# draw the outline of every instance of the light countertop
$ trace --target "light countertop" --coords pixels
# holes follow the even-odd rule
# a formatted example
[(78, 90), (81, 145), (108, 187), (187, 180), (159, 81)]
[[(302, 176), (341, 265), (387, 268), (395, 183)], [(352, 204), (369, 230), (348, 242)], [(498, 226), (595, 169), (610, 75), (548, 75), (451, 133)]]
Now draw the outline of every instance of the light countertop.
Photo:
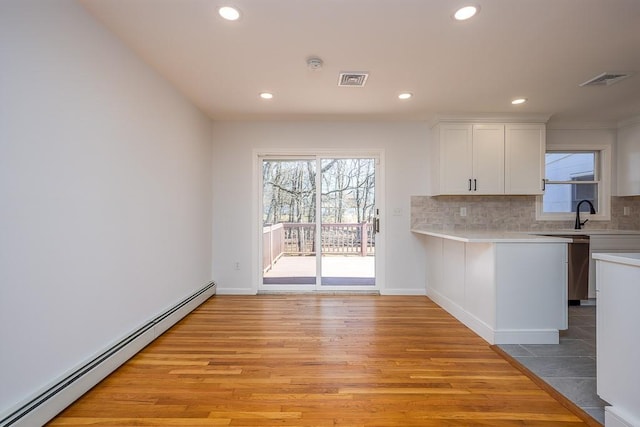
[(521, 232), (493, 231), (451, 231), (424, 229), (411, 229), (412, 232), (419, 234), (459, 241), (467, 243), (560, 243), (571, 242), (571, 240), (566, 238), (546, 236), (542, 236)]
[(593, 259), (598, 260), (612, 262), (627, 265), (633, 266), (640, 267), (640, 253), (593, 253)]
[(572, 229), (566, 229), (562, 230), (542, 230), (528, 231), (525, 233), (556, 235), (622, 235), (640, 235), (640, 231), (636, 230), (629, 230), (607, 229), (593, 229), (595, 230), (587, 229), (582, 229), (578, 230)]
[(572, 229), (556, 230), (536, 230), (516, 232), (495, 230), (491, 231), (438, 230), (426, 228), (418, 228), (410, 230), (415, 233), (470, 243), (489, 243), (493, 242), (516, 243), (541, 243), (548, 242), (552, 243), (565, 242), (570, 242), (570, 239), (559, 237), (561, 235), (566, 235), (570, 236), (574, 235), (631, 236), (636, 236), (640, 235), (640, 230), (597, 230), (586, 229), (576, 230)]

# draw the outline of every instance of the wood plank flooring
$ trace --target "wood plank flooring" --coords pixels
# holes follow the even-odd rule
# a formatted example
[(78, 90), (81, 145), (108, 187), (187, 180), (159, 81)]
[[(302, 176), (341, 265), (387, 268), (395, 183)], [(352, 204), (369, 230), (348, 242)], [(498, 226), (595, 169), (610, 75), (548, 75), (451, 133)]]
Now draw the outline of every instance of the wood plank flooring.
[(53, 420), (49, 425), (222, 426), (498, 426), (582, 426), (587, 425), (493, 351), (488, 344), (425, 297), (337, 295), (270, 295), (266, 296), (215, 296), (137, 355)]

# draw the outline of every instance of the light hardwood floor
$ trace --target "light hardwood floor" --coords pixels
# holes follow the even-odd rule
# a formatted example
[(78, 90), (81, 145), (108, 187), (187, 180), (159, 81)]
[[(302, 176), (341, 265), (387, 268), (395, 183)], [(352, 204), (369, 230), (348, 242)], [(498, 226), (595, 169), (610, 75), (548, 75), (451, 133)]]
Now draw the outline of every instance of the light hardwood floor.
[(137, 355), (53, 420), (50, 425), (218, 426), (521, 426), (576, 426), (587, 425), (491, 349), (488, 344), (425, 297), (330, 295), (270, 295), (266, 296), (215, 296)]

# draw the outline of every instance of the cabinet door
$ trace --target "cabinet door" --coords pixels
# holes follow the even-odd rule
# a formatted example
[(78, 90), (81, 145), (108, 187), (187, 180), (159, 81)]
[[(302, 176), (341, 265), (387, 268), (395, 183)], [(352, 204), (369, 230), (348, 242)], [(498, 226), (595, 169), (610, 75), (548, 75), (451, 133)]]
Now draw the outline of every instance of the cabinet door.
[(505, 134), (505, 194), (542, 194), (543, 190), (544, 168), (544, 159), (546, 146), (545, 139), (545, 125), (528, 124), (517, 125), (506, 125)]
[(635, 196), (640, 195), (640, 169), (637, 164), (640, 159), (640, 124), (635, 124), (623, 127), (618, 130), (617, 149), (617, 186), (618, 196)]
[(504, 194), (504, 125), (488, 125), (473, 125), (473, 142), (472, 167), (473, 191), (471, 194)]
[(470, 194), (469, 185), (469, 180), (471, 179), (472, 161), (472, 126), (463, 124), (444, 124), (440, 126), (439, 136), (440, 152), (440, 194)]

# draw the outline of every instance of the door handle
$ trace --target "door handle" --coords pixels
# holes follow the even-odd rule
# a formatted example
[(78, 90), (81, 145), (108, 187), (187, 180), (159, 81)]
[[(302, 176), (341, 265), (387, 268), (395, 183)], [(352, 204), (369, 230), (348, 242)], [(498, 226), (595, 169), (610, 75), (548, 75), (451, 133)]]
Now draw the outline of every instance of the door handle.
[(375, 233), (379, 233), (380, 231), (380, 222), (379, 218), (375, 218), (374, 221), (374, 231)]

